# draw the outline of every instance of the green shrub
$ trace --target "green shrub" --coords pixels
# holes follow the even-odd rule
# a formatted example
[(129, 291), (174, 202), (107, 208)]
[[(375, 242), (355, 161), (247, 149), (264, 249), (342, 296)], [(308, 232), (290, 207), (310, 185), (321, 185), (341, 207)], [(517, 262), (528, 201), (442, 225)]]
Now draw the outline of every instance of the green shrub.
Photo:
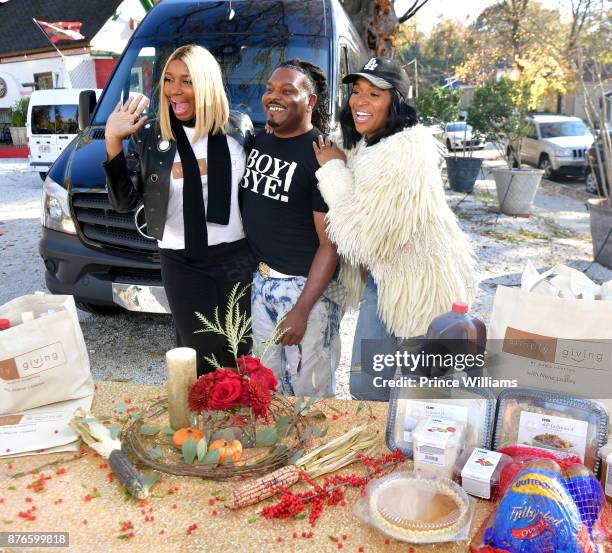
[(27, 113), (29, 101), (29, 97), (25, 97), (19, 99), (14, 105), (12, 109), (12, 127), (25, 127), (26, 125)]
[(449, 122), (456, 121), (459, 119), (462, 91), (450, 88), (435, 87), (428, 91), (420, 94), (416, 101), (416, 106), (423, 125), (437, 125), (443, 126)]
[(524, 83), (513, 81), (505, 77), (498, 81), (494, 80), (489, 81), (484, 85), (476, 89), (472, 104), (468, 111), (468, 122), (478, 134), (484, 136), (486, 140), (495, 144), (505, 158), (509, 168), (521, 166), (520, 152), (523, 139), (527, 136), (529, 129), (526, 119), (529, 102), (529, 87)]

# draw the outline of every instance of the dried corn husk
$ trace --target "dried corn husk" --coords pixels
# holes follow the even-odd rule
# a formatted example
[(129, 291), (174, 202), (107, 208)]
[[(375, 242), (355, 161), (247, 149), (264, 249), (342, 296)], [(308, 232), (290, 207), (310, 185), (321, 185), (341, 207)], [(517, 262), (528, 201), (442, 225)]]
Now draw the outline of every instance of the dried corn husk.
[(296, 461), (296, 465), (313, 478), (335, 471), (354, 462), (358, 454), (366, 452), (372, 449), (377, 440), (376, 435), (372, 428), (365, 425), (355, 428), (327, 443), (309, 452)]
[(139, 499), (146, 499), (149, 494), (149, 489), (139, 472), (133, 465), (127, 456), (121, 449), (121, 442), (119, 438), (112, 439), (110, 430), (99, 421), (94, 415), (81, 409), (77, 409), (69, 424), (81, 437), (86, 444), (103, 457), (109, 459), (111, 467), (118, 480), (122, 483), (130, 494)]
[(298, 482), (300, 472), (304, 471), (313, 478), (335, 471), (354, 462), (358, 454), (371, 450), (376, 440), (376, 435), (372, 428), (364, 425), (353, 429), (325, 444), (309, 452), (297, 460), (295, 464), (283, 467), (263, 477), (247, 483), (234, 490), (230, 494), (227, 507), (231, 509), (237, 509), (258, 503), (275, 494), (278, 486), (288, 487)]

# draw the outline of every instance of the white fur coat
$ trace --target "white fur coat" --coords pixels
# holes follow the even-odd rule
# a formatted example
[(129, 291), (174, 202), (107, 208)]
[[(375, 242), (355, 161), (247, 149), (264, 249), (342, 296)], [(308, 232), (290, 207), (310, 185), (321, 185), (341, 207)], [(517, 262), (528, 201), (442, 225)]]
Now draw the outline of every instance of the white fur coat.
[(388, 329), (401, 338), (424, 334), (431, 320), (437, 315), (450, 310), (454, 301), (471, 301), (475, 293), (474, 253), (454, 214), (446, 203), (439, 166), (440, 152), (437, 142), (429, 130), (419, 124), (383, 139), (369, 148), (362, 141), (347, 153), (347, 162), (332, 159), (316, 172), (321, 192), (329, 207), (327, 218), (330, 238), (334, 241), (343, 260), (341, 279), (347, 288), (349, 308), (358, 306), (363, 289), (364, 268), (373, 276), (378, 288), (378, 312)]

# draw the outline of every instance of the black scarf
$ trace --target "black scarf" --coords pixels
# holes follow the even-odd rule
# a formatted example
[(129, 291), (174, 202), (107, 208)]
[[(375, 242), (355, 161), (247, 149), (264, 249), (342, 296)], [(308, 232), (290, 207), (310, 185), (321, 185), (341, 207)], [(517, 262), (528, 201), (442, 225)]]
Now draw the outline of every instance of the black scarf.
[(201, 260), (206, 259), (208, 242), (206, 221), (227, 226), (229, 222), (231, 198), (231, 187), (232, 181), (231, 158), (225, 134), (209, 134), (207, 149), (208, 185), (208, 210), (205, 209), (202, 192), (200, 169), (193, 149), (184, 131), (182, 122), (177, 119), (171, 109), (170, 114), (172, 130), (176, 138), (178, 153), (181, 161), (183, 172), (183, 212), (184, 220), (185, 252), (188, 257)]

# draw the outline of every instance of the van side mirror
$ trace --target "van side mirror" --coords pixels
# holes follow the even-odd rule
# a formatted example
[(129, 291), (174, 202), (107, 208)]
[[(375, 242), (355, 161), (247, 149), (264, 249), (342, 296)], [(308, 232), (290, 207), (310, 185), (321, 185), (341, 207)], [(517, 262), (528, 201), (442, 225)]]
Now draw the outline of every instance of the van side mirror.
[(89, 125), (91, 118), (91, 114), (92, 114), (96, 104), (96, 94), (94, 90), (85, 90), (80, 92), (79, 97), (79, 109), (78, 120), (79, 130), (82, 131)]

